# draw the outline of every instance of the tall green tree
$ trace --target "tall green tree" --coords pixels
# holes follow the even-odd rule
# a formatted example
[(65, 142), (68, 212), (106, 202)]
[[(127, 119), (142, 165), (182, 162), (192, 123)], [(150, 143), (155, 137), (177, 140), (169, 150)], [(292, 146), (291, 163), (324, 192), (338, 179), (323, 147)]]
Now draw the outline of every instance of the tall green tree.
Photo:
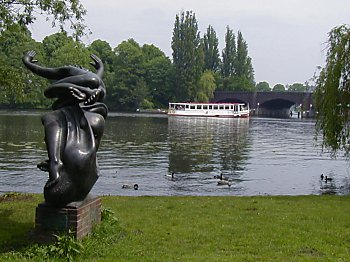
[(236, 47), (236, 43), (235, 36), (232, 29), (231, 31), (228, 25), (226, 29), (225, 40), (225, 46), (222, 52), (222, 61), (221, 74), (223, 78), (228, 78), (233, 76), (235, 72), (235, 67), (236, 51), (237, 53)]
[(253, 91), (255, 86), (254, 76), (254, 72), (251, 59), (248, 55), (248, 46), (246, 42), (243, 37), (242, 33), (238, 30), (237, 43), (237, 51), (235, 60), (234, 65), (235, 70), (234, 75), (240, 84), (240, 85), (235, 88), (236, 90), (240, 90)]
[(219, 42), (215, 31), (211, 25), (209, 25), (205, 34), (204, 35), (203, 39), (204, 55), (204, 70), (210, 70), (214, 72), (218, 72), (220, 65), (220, 59), (219, 50), (218, 48)]
[(335, 153), (339, 150), (343, 150), (348, 157), (350, 150), (350, 77), (350, 29), (348, 25), (343, 25), (334, 28), (330, 31), (328, 39), (328, 46), (326, 64), (321, 71), (317, 81), (315, 96), (317, 115), (316, 129), (318, 134), (322, 136), (323, 146)]
[(66, 23), (69, 22), (69, 28), (73, 30), (75, 36), (81, 36), (86, 28), (84, 24), (84, 18), (86, 11), (79, 0), (50, 0), (52, 1), (44, 0), (4, 0), (0, 2), (0, 33), (14, 24), (17, 24), (23, 26), (27, 26), (35, 21), (38, 15), (43, 15), (50, 19), (51, 17), (51, 24), (53, 27), (58, 26), (63, 31)]
[(201, 45), (201, 41), (198, 29), (198, 25), (195, 14), (191, 11), (181, 12), (181, 14), (176, 16), (174, 26), (171, 46), (173, 51), (172, 55), (173, 59), (174, 72), (176, 76), (174, 84), (175, 86), (175, 90), (176, 100), (180, 101), (193, 100), (196, 95), (198, 87), (198, 82), (201, 76), (203, 69), (204, 61), (203, 46)]

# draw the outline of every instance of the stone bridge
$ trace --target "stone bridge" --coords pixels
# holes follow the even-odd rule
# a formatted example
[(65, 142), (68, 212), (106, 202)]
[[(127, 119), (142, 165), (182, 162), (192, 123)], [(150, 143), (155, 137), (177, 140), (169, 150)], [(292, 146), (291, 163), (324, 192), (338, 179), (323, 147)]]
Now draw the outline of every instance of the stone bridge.
[(312, 96), (312, 92), (254, 92), (232, 91), (216, 91), (212, 100), (214, 102), (242, 102), (249, 105), (253, 115), (276, 117), (284, 117), (289, 116), (291, 108), (294, 104), (296, 106), (298, 113), (298, 117), (314, 117), (314, 104)]

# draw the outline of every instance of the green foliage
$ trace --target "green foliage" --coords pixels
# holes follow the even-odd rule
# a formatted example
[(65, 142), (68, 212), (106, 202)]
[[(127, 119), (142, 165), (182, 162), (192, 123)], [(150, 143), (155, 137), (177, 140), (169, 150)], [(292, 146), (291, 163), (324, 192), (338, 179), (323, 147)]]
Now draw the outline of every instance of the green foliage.
[(303, 92), (307, 91), (307, 87), (304, 84), (300, 83), (294, 83), (291, 85), (287, 85), (287, 90), (293, 92)]
[(285, 88), (285, 86), (281, 84), (277, 84), (273, 87), (272, 91), (277, 92), (282, 92), (286, 91)]
[[(237, 44), (232, 30), (228, 27), (225, 38), (226, 44), (222, 54), (222, 63), (219, 58), (218, 41), (214, 28), (210, 25), (201, 39), (195, 14), (191, 10), (176, 15), (172, 40), (173, 58), (172, 62), (157, 46), (145, 44), (141, 47), (135, 40), (131, 39), (123, 42), (113, 49), (105, 40), (95, 40), (90, 46), (86, 46), (75, 38), (67, 35), (65, 31), (46, 36), (41, 43), (34, 41), (26, 27), (11, 23), (5, 24), (0, 18), (0, 24), (4, 25), (0, 30), (0, 108), (49, 108), (53, 101), (44, 97), (44, 91), (50, 83), (46, 79), (33, 74), (24, 67), (21, 60), (23, 53), (29, 50), (36, 50), (36, 58), (40, 64), (50, 67), (54, 67), (73, 64), (82, 66), (93, 71), (90, 65), (90, 54), (94, 53), (103, 61), (105, 69), (103, 79), (107, 90), (106, 103), (110, 110), (133, 111), (138, 108), (165, 108), (169, 101), (193, 101), (197, 100), (206, 101), (212, 97), (213, 89), (253, 91), (255, 87), (253, 70), (247, 49), (247, 45), (240, 32), (238, 34)], [(31, 8), (35, 6), (42, 10), (52, 12), (51, 8), (58, 10), (57, 15), (65, 13), (67, 7), (71, 6), (72, 12), (76, 12), (81, 6), (78, 0), (60, 1), (51, 1), (43, 0), (29, 1), (17, 1), (19, 6)], [(0, 3), (0, 9), (7, 5), (12, 6), (15, 2)], [(0, 17), (5, 14), (0, 12)], [(64, 22), (58, 19), (58, 23)], [(206, 70), (211, 71), (210, 75)]]
[(0, 33), (15, 24), (22, 26), (27, 26), (35, 21), (38, 14), (46, 16), (48, 20), (51, 16), (52, 27), (59, 26), (60, 29), (63, 30), (66, 22), (70, 23), (70, 27), (76, 36), (81, 36), (86, 28), (83, 17), (86, 13), (86, 11), (79, 0), (27, 0), (5, 1), (6, 0), (0, 2)]
[(245, 76), (238, 77), (232, 76), (234, 77), (230, 77), (227, 82), (227, 90), (238, 91), (243, 91), (254, 92), (255, 90), (255, 86), (254, 82), (253, 82)]
[[(37, 84), (39, 83), (31, 81), (32, 74), (27, 72), (23, 67), (21, 59), (23, 53), (30, 48), (36, 48), (38, 52), (38, 57), (40, 58), (42, 53), (40, 43), (35, 42), (27, 29), (17, 25), (12, 25), (0, 34), (0, 107), (8, 107), (39, 107), (43, 105), (42, 101), (43, 95), (36, 96)], [(39, 82), (43, 83), (43, 80), (39, 80)]]
[(225, 41), (226, 45), (222, 53), (222, 60), (221, 75), (223, 79), (221, 88), (224, 90), (237, 91), (254, 91), (255, 87), (254, 76), (254, 71), (252, 66), (251, 59), (248, 55), (248, 49), (246, 41), (243, 38), (242, 33), (238, 30), (237, 45), (235, 40), (235, 36), (232, 30), (227, 26), (227, 31), (225, 37)]
[(333, 29), (329, 34), (326, 66), (322, 69), (318, 78), (315, 95), (317, 113), (317, 134), (321, 134), (323, 138), (323, 146), (331, 150), (334, 154), (339, 150), (343, 150), (348, 157), (350, 150), (349, 144), (350, 124), (349, 126), (350, 108), (350, 83), (349, 79), (350, 75), (350, 28), (346, 24)]
[(130, 40), (124, 41), (115, 48), (116, 58), (115, 67), (116, 85), (113, 89), (110, 95), (110, 100), (113, 107), (118, 110), (134, 110), (140, 107), (142, 102), (148, 94), (148, 92), (144, 78), (145, 71), (144, 64), (145, 62), (142, 50), (138, 43), (132, 39), (128, 39)]
[[(232, 30), (227, 26), (227, 30), (225, 36), (225, 47), (222, 52), (222, 61), (221, 74), (224, 79), (225, 79), (229, 78), (233, 76), (235, 72), (235, 65), (236, 53), (237, 53), (236, 49), (236, 45), (235, 36)], [(225, 87), (224, 85), (224, 89), (226, 89)]]
[(256, 91), (260, 91), (264, 92), (271, 91), (270, 87), (268, 82), (264, 81), (260, 82), (256, 85)]
[(145, 80), (149, 91), (149, 95), (147, 98), (155, 107), (159, 108), (167, 107), (169, 101), (173, 100), (174, 95), (175, 96), (173, 88), (174, 84), (174, 72), (173, 67), (169, 58), (162, 52), (161, 53), (157, 52), (158, 48), (150, 53), (148, 47), (145, 51), (145, 45), (142, 49), (146, 57), (145, 68)]
[(25, 249), (23, 253), (14, 253), (14, 255), (18, 257), (23, 259), (38, 260), (50, 260), (55, 259), (69, 261), (74, 261), (77, 256), (82, 254), (84, 247), (82, 243), (74, 238), (73, 234), (69, 230), (69, 234), (58, 235), (54, 235), (56, 239), (54, 243), (46, 245), (42, 245), (36, 244)]
[(218, 71), (220, 66), (220, 59), (218, 47), (219, 42), (215, 31), (212, 26), (209, 25), (209, 26), (206, 33), (203, 38), (204, 56), (204, 70), (210, 70), (214, 72)]
[(104, 221), (111, 222), (113, 224), (117, 222), (118, 221), (116, 217), (115, 218), (115, 213), (109, 208), (102, 208), (101, 215), (101, 221), (104, 222)]
[(83, 245), (78, 241), (76, 240), (71, 232), (68, 233), (70, 234), (60, 236), (56, 235), (54, 236), (58, 239), (56, 241), (49, 249), (48, 255), (51, 257), (57, 256), (62, 258), (66, 258), (68, 261), (72, 261), (74, 257), (80, 254), (83, 249)]
[(198, 29), (198, 23), (195, 14), (191, 11), (187, 11), (176, 16), (173, 33), (171, 46), (173, 51), (173, 60), (174, 72), (176, 76), (174, 84), (176, 100), (181, 101), (194, 99), (196, 95), (198, 86), (198, 82), (202, 73), (204, 64), (204, 59), (203, 46), (201, 45), (201, 41)]
[(243, 84), (242, 89), (249, 90), (253, 90), (255, 85), (254, 80), (254, 71), (252, 65), (251, 59), (248, 55), (248, 47), (246, 42), (243, 37), (241, 32), (239, 31), (238, 30), (237, 45), (237, 53), (235, 61), (235, 76), (241, 79), (241, 83)]
[(216, 86), (214, 74), (212, 71), (208, 70), (204, 71), (199, 81), (199, 87), (196, 99), (196, 101), (201, 102), (209, 102), (212, 97), (213, 99), (215, 88), (216, 90)]

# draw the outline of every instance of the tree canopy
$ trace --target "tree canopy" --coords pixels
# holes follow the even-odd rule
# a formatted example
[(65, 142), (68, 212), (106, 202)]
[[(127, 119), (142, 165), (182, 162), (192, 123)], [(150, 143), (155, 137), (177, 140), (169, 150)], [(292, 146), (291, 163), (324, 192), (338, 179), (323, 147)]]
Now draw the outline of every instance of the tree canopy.
[[(38, 10), (45, 15), (62, 15), (63, 20), (57, 19), (57, 25), (63, 26), (64, 21), (70, 23), (75, 13), (82, 23), (82, 17), (85, 12), (79, 1), (72, 0), (66, 1), (29, 0), (13, 1), (0, 1), (0, 108), (14, 107), (21, 108), (48, 108), (52, 102), (44, 96), (44, 91), (49, 85), (48, 80), (39, 77), (26, 70), (21, 62), (21, 58), (24, 52), (34, 49), (37, 53), (36, 57), (40, 64), (52, 67), (67, 65), (78, 65), (94, 71), (90, 64), (90, 53), (96, 54), (103, 61), (105, 70), (103, 78), (107, 91), (106, 102), (110, 110), (132, 111), (138, 108), (163, 108), (167, 106), (169, 101), (198, 101), (203, 102), (211, 100), (216, 89), (229, 90), (246, 90), (254, 91), (255, 85), (252, 64), (248, 53), (247, 44), (239, 31), (237, 42), (232, 30), (227, 25), (227, 33), (225, 39), (226, 44), (221, 57), (218, 48), (218, 39), (213, 27), (209, 26), (202, 38), (198, 29), (198, 24), (195, 13), (188, 11), (176, 15), (171, 45), (173, 52), (172, 61), (157, 47), (151, 44), (140, 45), (137, 41), (131, 38), (122, 42), (113, 48), (105, 41), (98, 39), (87, 45), (65, 31), (46, 36), (41, 42), (37, 42), (32, 38), (27, 26), (34, 21)], [(4, 10), (6, 4), (9, 10)]]
[(63, 32), (66, 21), (70, 24), (69, 28), (73, 31), (74, 35), (79, 36), (83, 34), (86, 27), (84, 24), (84, 16), (86, 11), (79, 0), (4, 0), (0, 0), (0, 33), (14, 24), (17, 24), (21, 26), (26, 26), (34, 22), (38, 15), (44, 15), (49, 20), (51, 19), (51, 23), (53, 27), (58, 26)]
[(196, 97), (196, 93), (198, 88), (198, 82), (202, 74), (204, 63), (204, 55), (200, 35), (198, 29), (198, 24), (195, 13), (188, 11), (180, 14), (176, 15), (171, 46), (173, 51), (173, 63), (176, 76), (175, 83), (175, 87), (176, 97), (179, 101), (192, 100)]
[(282, 84), (276, 84), (276, 86), (275, 84), (272, 90), (272, 91), (277, 92), (282, 92), (286, 91), (285, 88), (286, 87)]
[(350, 113), (350, 29), (348, 25), (343, 25), (335, 28), (330, 31), (328, 41), (327, 57), (325, 66), (321, 71), (317, 81), (315, 96), (316, 106), (318, 112), (316, 125), (317, 129), (317, 134), (321, 134), (323, 138), (323, 146), (335, 153), (339, 150), (344, 150), (345, 154), (349, 157), (350, 149), (349, 143), (350, 129), (349, 121)]
[(260, 82), (256, 85), (256, 91), (261, 91), (265, 92), (267, 91), (271, 91), (271, 89), (268, 82), (264, 81)]

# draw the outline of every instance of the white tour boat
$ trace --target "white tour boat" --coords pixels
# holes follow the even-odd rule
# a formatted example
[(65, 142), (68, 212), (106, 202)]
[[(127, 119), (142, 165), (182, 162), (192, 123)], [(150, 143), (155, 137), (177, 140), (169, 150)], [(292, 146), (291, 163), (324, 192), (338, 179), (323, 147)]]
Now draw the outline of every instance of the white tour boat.
[(213, 117), (248, 117), (250, 112), (249, 105), (245, 105), (244, 103), (195, 103), (189, 102), (191, 103), (169, 103), (168, 115), (181, 116), (192, 116)]

